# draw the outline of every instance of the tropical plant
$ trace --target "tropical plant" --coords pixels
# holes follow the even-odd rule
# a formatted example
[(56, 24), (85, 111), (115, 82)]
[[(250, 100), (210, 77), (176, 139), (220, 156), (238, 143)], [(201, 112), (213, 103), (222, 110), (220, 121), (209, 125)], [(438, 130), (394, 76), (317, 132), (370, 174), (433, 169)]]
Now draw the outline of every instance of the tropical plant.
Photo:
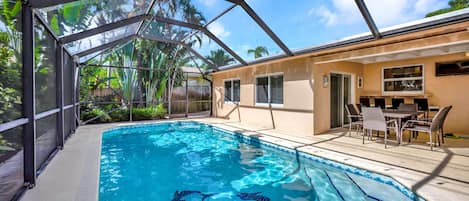
[(451, 12), (454, 11), (466, 8), (469, 8), (469, 0), (450, 0), (448, 3), (449, 7), (447, 8), (440, 9), (426, 14), (426, 17), (429, 17), (438, 15)]
[(223, 50), (221, 49), (217, 49), (219, 50), (214, 50), (209, 53), (211, 54), (205, 57), (216, 66), (218, 67), (220, 66), (224, 66), (232, 63), (233, 61), (234, 63), (234, 59)]
[(146, 90), (146, 104), (148, 105), (152, 105), (158, 103), (160, 98), (161, 98), (163, 91), (166, 87), (166, 82), (163, 81), (167, 79), (167, 75), (160, 71), (167, 67), (166, 66), (167, 60), (167, 55), (163, 53), (159, 53), (155, 57), (151, 57), (152, 62), (151, 60), (150, 70), (148, 71), (148, 75), (147, 79), (142, 80), (144, 83)]
[(21, 23), (18, 24), (21, 13), (21, 6), (22, 4), (20, 0), (13, 0), (7, 1), (1, 1), (0, 8), (0, 65), (2, 69), (0, 71), (0, 124), (21, 117), (21, 108), (22, 86), (21, 71), (22, 67), (21, 58), (22, 53), (21, 42), (22, 39), (20, 30), (21, 28)]
[[(21, 60), (22, 52), (22, 40), (21, 25), (21, 10), (22, 4), (21, 0), (0, 0), (0, 124), (15, 120), (22, 116), (22, 64)], [(11, 157), (21, 155), (17, 153), (22, 150), (23, 146), (22, 139), (22, 127), (18, 127), (0, 132), (0, 164), (5, 164), (3, 163)], [(11, 199), (7, 196), (13, 196), (4, 190), (0, 195), (0, 199)], [(2, 165), (2, 170), (5, 170), (4, 166)]]
[[(149, 68), (145, 70), (113, 69), (111, 74), (106, 75), (101, 72), (94, 72), (90, 74), (88, 84), (83, 86), (88, 89), (92, 89), (104, 85), (103, 82), (110, 82), (110, 88), (116, 88), (125, 100), (135, 100), (139, 102), (139, 106), (153, 106), (160, 103), (165, 91), (170, 90), (165, 94), (170, 94), (173, 88), (182, 84), (181, 80), (183, 75), (180, 71), (179, 67), (184, 66), (191, 60), (187, 50), (177, 45), (158, 42), (142, 38), (138, 38), (128, 45), (109, 51), (105, 57), (99, 60), (94, 59), (92, 62), (97, 62), (98, 66), (102, 64), (117, 66)], [(184, 21), (196, 24), (203, 25), (206, 21), (201, 12), (197, 10), (190, 0), (157, 0), (153, 10), (156, 15), (171, 18), (178, 17), (182, 17)], [(193, 34), (190, 30), (182, 29), (178, 26), (155, 21), (151, 21), (144, 24), (143, 30), (142, 34), (156, 35), (162, 37), (173, 40), (179, 40), (186, 39), (185, 42), (190, 46), (201, 45), (202, 41), (200, 33)], [(103, 22), (107, 21), (107, 16), (103, 16)], [(120, 11), (116, 11), (114, 15), (118, 16)], [(97, 4), (97, 8), (103, 5)], [(117, 6), (123, 3), (116, 3)], [(82, 12), (73, 12), (76, 13), (84, 13)]]
[(249, 54), (253, 54), (255, 59), (265, 56), (269, 55), (268, 49), (264, 46), (257, 46), (257, 47), (253, 49), (250, 49), (246, 52)]
[[(136, 89), (138, 83), (137, 76), (137, 69), (131, 69), (127, 68), (123, 69), (121, 68), (116, 70), (118, 78), (119, 88), (124, 99), (122, 100), (128, 103), (122, 103), (125, 104), (129, 104), (132, 99), (133, 101), (133, 93)], [(119, 64), (119, 66), (130, 67), (133, 63), (134, 49), (132, 45), (128, 45), (123, 47), (119, 51), (115, 51), (112, 55), (111, 58)]]

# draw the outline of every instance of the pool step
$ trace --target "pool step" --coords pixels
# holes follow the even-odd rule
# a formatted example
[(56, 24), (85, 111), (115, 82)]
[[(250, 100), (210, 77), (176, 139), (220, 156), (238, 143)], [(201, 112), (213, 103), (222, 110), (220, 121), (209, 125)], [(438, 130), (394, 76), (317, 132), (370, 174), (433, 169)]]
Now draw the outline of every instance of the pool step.
[(352, 174), (345, 173), (354, 184), (359, 187), (362, 192), (366, 194), (369, 199), (368, 200), (380, 201), (393, 200), (407, 201), (411, 201), (412, 200), (403, 194), (403, 193), (391, 186), (371, 179), (356, 175)]
[(320, 201), (339, 200), (343, 200), (343, 198), (338, 193), (335, 189), (334, 185), (330, 182), (329, 178), (326, 173), (326, 172), (320, 169), (312, 168), (305, 168), (305, 173), (309, 176), (311, 181), (310, 181), (314, 188), (318, 193), (317, 192), (318, 200)]
[(330, 181), (340, 194), (343, 199), (346, 200), (365, 201), (369, 200), (367, 196), (346, 174), (346, 173), (331, 171), (326, 171), (326, 175), (329, 177)]

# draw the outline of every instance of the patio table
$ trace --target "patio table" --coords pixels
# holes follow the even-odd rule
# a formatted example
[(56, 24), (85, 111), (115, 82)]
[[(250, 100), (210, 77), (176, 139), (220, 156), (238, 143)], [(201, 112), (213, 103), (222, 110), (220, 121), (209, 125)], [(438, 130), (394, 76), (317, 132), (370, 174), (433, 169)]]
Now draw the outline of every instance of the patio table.
[(383, 113), (386, 118), (396, 119), (398, 123), (397, 124), (397, 132), (398, 144), (401, 144), (402, 140), (401, 125), (402, 127), (402, 119), (411, 118), (416, 117), (418, 114), (418, 112), (399, 111), (397, 110), (383, 110)]

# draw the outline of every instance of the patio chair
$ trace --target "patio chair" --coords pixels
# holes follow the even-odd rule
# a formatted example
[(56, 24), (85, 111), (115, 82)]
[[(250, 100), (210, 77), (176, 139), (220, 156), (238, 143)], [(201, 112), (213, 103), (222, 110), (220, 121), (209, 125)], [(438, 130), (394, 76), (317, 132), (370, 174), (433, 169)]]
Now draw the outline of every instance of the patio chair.
[(386, 109), (385, 99), (383, 98), (375, 98), (374, 101), (375, 107), (380, 107), (382, 109)]
[[(418, 120), (424, 121), (431, 122), (433, 118), (423, 117), (422, 118), (418, 118)], [(452, 106), (448, 106), (449, 107), (446, 112), (445, 110), (445, 112), (444, 114), (445, 114), (443, 122), (444, 121), (445, 121), (447, 116), (449, 112), (452, 108)], [(444, 131), (443, 126), (445, 125), (442, 125), (440, 130), (441, 130), (442, 139), (442, 143), (444, 143)]]
[(444, 123), (447, 117), (447, 116), (452, 108), (452, 106), (448, 106), (448, 107), (444, 114), (442, 123), (440, 128), (441, 136), (442, 143), (444, 144), (444, 139), (445, 135), (443, 127), (444, 127)]
[(420, 111), (424, 112), (425, 119), (426, 118), (428, 117), (429, 109), (428, 99), (426, 98), (414, 98), (414, 104), (417, 104), (418, 108), (418, 111)]
[[(397, 121), (394, 119), (386, 121), (385, 117), (381, 109), (381, 108), (374, 107), (376, 108), (368, 107), (364, 107), (362, 108), (363, 120), (363, 133), (364, 131), (363, 139), (363, 143), (364, 145), (365, 136), (368, 132), (370, 133), (369, 138), (371, 137), (373, 131), (383, 131), (384, 133), (384, 138), (385, 148), (387, 148), (387, 142), (388, 130), (390, 129), (394, 129), (397, 135), (397, 130), (398, 126), (397, 125)], [(399, 140), (399, 136), (395, 136), (398, 138)]]
[(409, 120), (403, 125), (401, 129), (401, 133), (406, 130), (413, 131), (428, 133), (429, 137), (430, 149), (433, 150), (433, 142), (432, 138), (434, 133), (435, 133), (439, 140), (439, 137), (438, 132), (441, 132), (442, 125), (444, 124), (445, 116), (449, 111), (452, 107), (448, 106), (437, 112), (437, 114), (433, 117), (431, 121), (413, 120)]
[(392, 98), (392, 109), (399, 109), (397, 108), (401, 105), (400, 104), (404, 103), (404, 99), (402, 98)]
[(370, 99), (367, 97), (360, 97), (360, 105), (366, 107), (370, 107)]
[(363, 112), (361, 110), (362, 105), (360, 104), (356, 104), (356, 108), (357, 108), (359, 113)]
[[(398, 111), (409, 112), (418, 112), (418, 108), (417, 104), (409, 104), (401, 103), (397, 109)], [(414, 131), (413, 130), (410, 137), (409, 138), (410, 141), (410, 138), (418, 136), (418, 132)], [(403, 119), (402, 122), (404, 122), (408, 120), (414, 119), (418, 117), (418, 115), (415, 116), (411, 118)]]
[(362, 119), (362, 117), (355, 107), (354, 104), (347, 104), (345, 107), (347, 113), (347, 117), (349, 121), (349, 136), (351, 136), (351, 132), (354, 127), (356, 128), (357, 132), (357, 133), (361, 130), (363, 122)]

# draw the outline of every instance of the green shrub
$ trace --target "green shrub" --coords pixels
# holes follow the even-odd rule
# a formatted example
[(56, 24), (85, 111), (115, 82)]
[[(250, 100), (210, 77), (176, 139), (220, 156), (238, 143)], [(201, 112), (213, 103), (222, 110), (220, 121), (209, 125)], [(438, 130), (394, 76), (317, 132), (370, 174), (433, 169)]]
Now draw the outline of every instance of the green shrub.
[[(88, 123), (107, 123), (112, 121), (111, 117), (105, 112), (103, 110), (99, 109), (91, 109), (93, 110), (85, 111), (81, 114), (81, 116), (83, 121), (87, 121), (93, 118), (96, 118), (92, 121)], [(96, 117), (100, 116), (97, 118)]]
[(111, 116), (112, 122), (114, 122), (129, 121), (129, 110), (127, 109), (120, 109), (113, 111), (109, 113), (110, 118)]
[[(119, 109), (112, 111), (107, 114), (101, 109), (96, 108), (92, 109), (90, 108), (86, 108), (88, 109), (82, 110), (81, 117), (83, 121), (89, 120), (98, 116), (100, 117), (88, 123), (90, 124), (97, 123), (105, 123), (116, 122), (129, 121), (129, 109)], [(152, 120), (161, 119), (167, 112), (166, 108), (164, 108), (162, 104), (158, 104), (160, 105), (150, 107), (140, 108), (132, 108), (132, 115), (134, 121), (143, 120)], [(113, 108), (108, 108), (111, 109)]]
[(160, 104), (158, 105), (153, 107), (139, 108), (133, 108), (132, 111), (133, 116), (133, 120), (150, 120), (161, 119), (167, 112), (167, 110), (162, 106), (164, 105)]

